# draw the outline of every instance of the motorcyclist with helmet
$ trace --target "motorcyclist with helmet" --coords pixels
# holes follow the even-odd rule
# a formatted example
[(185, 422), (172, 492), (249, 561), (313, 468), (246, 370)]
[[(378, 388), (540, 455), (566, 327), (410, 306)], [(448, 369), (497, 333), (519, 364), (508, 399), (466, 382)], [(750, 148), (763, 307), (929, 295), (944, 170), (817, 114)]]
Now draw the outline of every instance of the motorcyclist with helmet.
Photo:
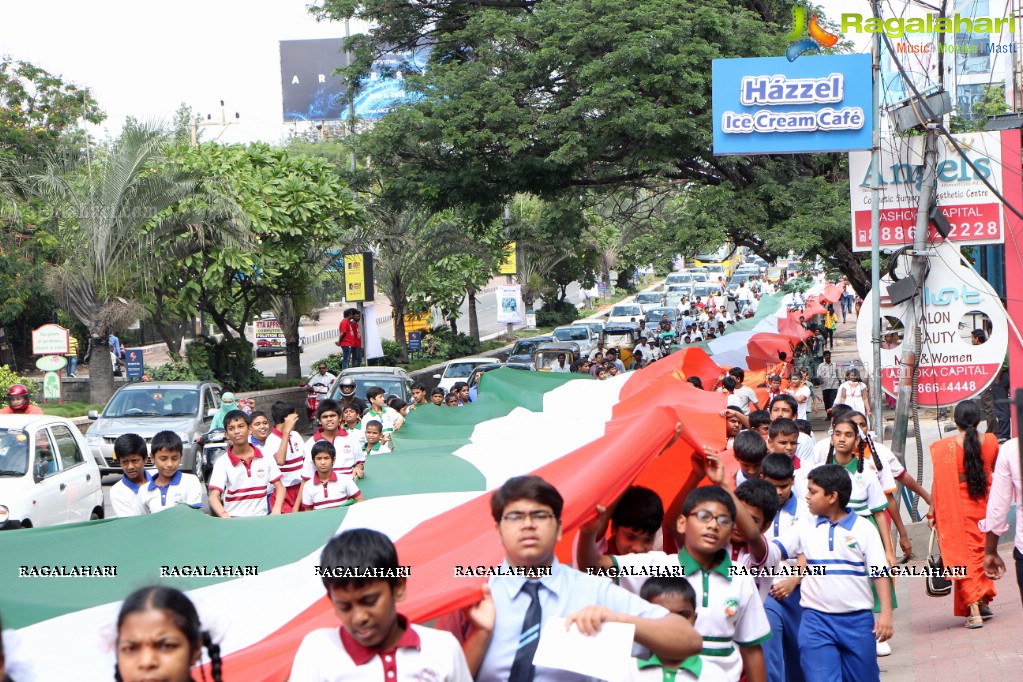
[(356, 383), (354, 378), (350, 376), (343, 376), (338, 380), (339, 390), (338, 401), (342, 410), (347, 405), (353, 405), (357, 407), (361, 415), (368, 409), (368, 403), (356, 396)]
[(7, 390), (7, 397), (8, 405), (0, 409), (0, 414), (43, 414), (43, 410), (38, 406), (30, 404), (29, 392), (26, 386), (22, 384), (14, 384)]

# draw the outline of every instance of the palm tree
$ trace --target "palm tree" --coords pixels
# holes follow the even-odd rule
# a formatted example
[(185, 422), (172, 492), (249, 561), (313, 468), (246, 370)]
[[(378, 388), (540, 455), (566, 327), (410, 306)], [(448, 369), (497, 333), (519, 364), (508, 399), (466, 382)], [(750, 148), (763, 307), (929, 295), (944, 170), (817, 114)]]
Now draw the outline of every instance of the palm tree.
[(169, 169), (162, 154), (167, 137), (163, 131), (147, 124), (128, 126), (121, 137), (92, 157), (90, 148), (83, 153), (66, 152), (49, 161), (43, 171), (31, 179), (35, 192), (55, 208), (55, 235), (65, 247), (64, 261), (52, 270), (49, 284), (63, 307), (89, 330), (90, 401), (103, 404), (113, 393), (113, 371), (107, 348), (108, 335), (121, 331), (139, 316), (142, 307), (127, 298), (146, 276), (147, 266), (161, 258), (160, 249), (180, 226), (161, 221), (161, 213), (194, 191), (195, 182)]

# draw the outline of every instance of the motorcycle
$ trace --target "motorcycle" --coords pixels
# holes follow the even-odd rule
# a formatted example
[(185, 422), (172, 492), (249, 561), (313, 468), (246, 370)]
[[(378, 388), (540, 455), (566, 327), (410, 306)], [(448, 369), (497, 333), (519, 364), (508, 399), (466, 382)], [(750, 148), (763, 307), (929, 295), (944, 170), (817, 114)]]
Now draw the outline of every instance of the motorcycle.
[(198, 442), (202, 447), (202, 458), (201, 467), (204, 481), (208, 482), (216, 461), (227, 452), (228, 446), (225, 429), (224, 428), (214, 429), (200, 437)]
[(329, 387), (324, 384), (306, 384), (304, 387), (308, 394), (306, 402), (307, 417), (310, 424), (315, 424), (315, 418), (318, 406), (320, 401), (324, 400), (329, 392)]

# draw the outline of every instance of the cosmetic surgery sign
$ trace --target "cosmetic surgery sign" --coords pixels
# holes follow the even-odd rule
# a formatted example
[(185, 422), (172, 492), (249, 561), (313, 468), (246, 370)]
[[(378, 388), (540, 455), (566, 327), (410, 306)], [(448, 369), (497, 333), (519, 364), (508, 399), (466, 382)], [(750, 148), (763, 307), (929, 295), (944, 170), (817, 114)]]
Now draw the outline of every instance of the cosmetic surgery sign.
[(713, 135), (715, 155), (740, 155), (844, 151), (870, 149), (872, 141), (872, 123), (871, 56), (867, 54), (810, 56), (790, 63), (785, 57), (713, 60)]

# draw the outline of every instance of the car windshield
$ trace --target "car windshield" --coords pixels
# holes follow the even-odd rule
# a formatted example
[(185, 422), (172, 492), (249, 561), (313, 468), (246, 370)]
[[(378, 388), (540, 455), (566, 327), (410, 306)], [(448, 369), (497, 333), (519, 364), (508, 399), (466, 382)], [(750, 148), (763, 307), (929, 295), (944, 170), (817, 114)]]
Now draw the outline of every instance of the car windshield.
[(447, 367), (443, 375), (446, 378), (467, 378), (474, 368), (483, 363), (475, 362), (452, 362)]
[(29, 439), (26, 431), (11, 429), (0, 429), (0, 477), (21, 476), (26, 475), (28, 468), (28, 447)]
[(704, 273), (697, 273), (693, 275), (693, 282), (704, 282), (708, 281), (708, 275)]
[(521, 355), (516, 354), (508, 357), (507, 364), (532, 364), (532, 356), (523, 354)]
[(386, 396), (395, 395), (405, 400), (402, 381), (398, 379), (383, 377), (368, 376), (366, 377), (354, 377), (356, 382), (356, 396), (364, 400), (366, 399), (366, 391), (368, 387), (375, 386), (382, 388)]
[(699, 296), (703, 297), (707, 296), (711, 293), (711, 289), (708, 287), (696, 287), (693, 291), (694, 297)]
[(512, 351), (512, 355), (529, 354), (541, 343), (548, 341), (546, 340), (521, 340), (516, 343)]
[(196, 415), (199, 408), (199, 391), (194, 388), (161, 388), (157, 386), (151, 389), (123, 390), (117, 392), (104, 410), (103, 416), (107, 418), (142, 417), (183, 417)]
[(659, 303), (661, 299), (661, 295), (656, 293), (641, 293), (636, 296), (636, 303)]
[(641, 311), (638, 306), (630, 305), (619, 305), (612, 307), (611, 316), (627, 316), (640, 315)]
[(668, 275), (666, 282), (669, 284), (680, 283), (684, 283), (691, 282), (693, 278), (692, 274), (684, 273), (676, 273)]
[(587, 329), (579, 327), (560, 328), (554, 330), (553, 335), (558, 341), (589, 341), (589, 333)]

